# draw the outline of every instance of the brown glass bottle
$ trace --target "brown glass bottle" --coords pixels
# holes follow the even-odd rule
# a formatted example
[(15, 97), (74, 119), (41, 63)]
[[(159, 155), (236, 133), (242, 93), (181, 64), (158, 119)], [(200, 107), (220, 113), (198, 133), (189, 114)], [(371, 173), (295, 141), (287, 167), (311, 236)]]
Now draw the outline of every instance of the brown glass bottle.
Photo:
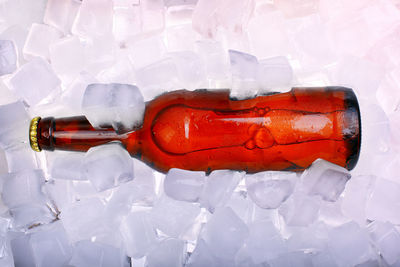
[(320, 88), (293, 88), (290, 92), (266, 95), (244, 100), (234, 100), (229, 98), (229, 90), (200, 90), (192, 91), (180, 90), (164, 94), (147, 103), (142, 127), (128, 133), (118, 134), (112, 128), (94, 129), (84, 116), (61, 118), (50, 117), (36, 120), (31, 124), (31, 145), (36, 150), (52, 150), (56, 149), (76, 151), (86, 151), (91, 147), (114, 141), (121, 142), (130, 155), (143, 161), (157, 170), (165, 172), (172, 168), (178, 168), (190, 170), (200, 170), (208, 172), (218, 169), (244, 170), (251, 173), (268, 170), (302, 171), (318, 158), (322, 158), (351, 170), (357, 162), (360, 150), (361, 136), (361, 124), (359, 107), (356, 96), (351, 89), (342, 87), (322, 87)]

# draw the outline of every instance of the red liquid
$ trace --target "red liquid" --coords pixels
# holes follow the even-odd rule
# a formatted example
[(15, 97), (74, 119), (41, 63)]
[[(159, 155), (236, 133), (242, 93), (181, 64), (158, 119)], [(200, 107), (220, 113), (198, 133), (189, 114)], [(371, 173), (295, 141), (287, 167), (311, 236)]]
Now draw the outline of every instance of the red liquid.
[(57, 119), (45, 118), (38, 122), (38, 141), (40, 148), (48, 150), (60, 149), (78, 151), (87, 151), (90, 147), (113, 141), (120, 141), (132, 156), (141, 160), (160, 171), (165, 172), (172, 168), (208, 171), (220, 169), (244, 170), (248, 172), (255, 172), (267, 170), (285, 170), (300, 171), (305, 169), (318, 157), (350, 169), (354, 167), (359, 156), (361, 132), (360, 115), (357, 100), (351, 89), (340, 87), (329, 87), (325, 88), (294, 88), (290, 92), (257, 97), (252, 99), (237, 101), (229, 99), (229, 90), (215, 91), (199, 90), (192, 92), (184, 90), (176, 91), (162, 95), (147, 103), (143, 124), (141, 128), (125, 134), (117, 134), (111, 127), (99, 130), (92, 127), (84, 116)]

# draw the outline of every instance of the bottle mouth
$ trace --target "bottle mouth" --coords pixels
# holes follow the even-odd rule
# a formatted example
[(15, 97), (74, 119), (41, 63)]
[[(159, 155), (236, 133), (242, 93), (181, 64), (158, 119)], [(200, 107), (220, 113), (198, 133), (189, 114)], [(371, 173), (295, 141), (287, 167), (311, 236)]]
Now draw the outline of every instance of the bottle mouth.
[(31, 120), (29, 130), (29, 135), (30, 145), (33, 150), (40, 153), (41, 149), (38, 143), (38, 124), (41, 119), (41, 117), (36, 117)]

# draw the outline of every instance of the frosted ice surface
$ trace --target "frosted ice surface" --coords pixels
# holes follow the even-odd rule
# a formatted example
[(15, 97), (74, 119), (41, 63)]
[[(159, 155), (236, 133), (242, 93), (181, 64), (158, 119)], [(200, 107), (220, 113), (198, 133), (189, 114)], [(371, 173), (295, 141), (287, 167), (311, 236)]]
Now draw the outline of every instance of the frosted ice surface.
[(121, 3), (121, 5), (116, 4), (114, 0), (114, 5), (113, 28), (113, 34), (115, 38), (120, 44), (120, 46), (124, 46), (126, 42), (136, 35), (141, 34), (140, 6), (135, 6), (129, 3)]
[(121, 234), (125, 249), (128, 256), (136, 258), (140, 258), (146, 255), (152, 248), (157, 243), (157, 239), (156, 230), (154, 229), (150, 220), (148, 212), (133, 212), (128, 214), (122, 221), (120, 229)]
[(185, 233), (194, 223), (196, 218), (200, 214), (200, 209), (198, 205), (186, 202), (178, 201), (174, 200), (170, 198), (164, 195), (155, 203), (150, 215), (153, 225), (167, 235), (171, 237), (179, 237)]
[(141, 9), (141, 15), (142, 29), (143, 33), (149, 34), (159, 32), (163, 30), (165, 25), (165, 9), (162, 0), (153, 0), (151, 1), (145, 1), (140, 3)]
[(146, 261), (148, 267), (176, 266), (177, 267), (183, 266), (185, 258), (185, 251), (186, 247), (185, 242), (179, 239), (167, 238), (158, 243), (157, 246), (152, 249), (147, 256)]
[(23, 52), (22, 52), (24, 44), (25, 44), (26, 38), (28, 34), (28, 29), (19, 25), (13, 25), (5, 30), (1, 33), (0, 34), (0, 39), (5, 40), (9, 40), (13, 41), (15, 48), (17, 52), (17, 58), (19, 65), (22, 65), (25, 61), (23, 57)]
[(317, 219), (320, 206), (319, 198), (306, 195), (300, 192), (294, 192), (288, 199), (285, 203), (283, 203), (279, 209), (279, 213), (283, 216), (285, 221), (287, 225), (294, 226), (307, 226), (314, 222)]
[(194, 10), (192, 20), (193, 28), (200, 34), (206, 38), (214, 38), (217, 32), (218, 23), (217, 19), (216, 14), (222, 2), (213, 1), (199, 0)]
[(101, 221), (104, 210), (104, 205), (99, 198), (94, 197), (92, 198), (82, 199), (65, 207), (65, 208), (61, 210), (60, 218), (63, 225), (67, 233), (70, 242), (76, 242), (81, 240), (90, 239), (94, 236), (99, 233), (99, 225)]
[(88, 240), (84, 240), (78, 242), (74, 245), (72, 257), (69, 263), (72, 266), (86, 267), (99, 266), (106, 266), (125, 267), (129, 266), (128, 260), (126, 256), (123, 256), (119, 249), (108, 245), (95, 242), (92, 242)]
[(357, 223), (353, 222), (350, 222), (335, 228), (330, 231), (329, 234), (328, 248), (335, 260), (339, 266), (354, 266), (361, 263), (365, 262), (373, 257), (373, 253), (369, 243), (368, 236), (365, 230), (359, 227)]
[(111, 125), (116, 131), (127, 131), (132, 129), (141, 125), (143, 118), (145, 107), (142, 94), (136, 86), (125, 84), (90, 84), (85, 91), (82, 102), (82, 108), (85, 115), (91, 124), (95, 127), (102, 127)]
[(395, 227), (395, 226), (387, 222), (375, 221), (368, 225), (368, 229), (371, 238), (374, 244), (387, 263), (390, 265), (394, 264), (396, 261), (400, 260), (400, 247), (397, 245), (400, 244), (400, 235), (399, 231)]
[(88, 85), (91, 84), (98, 82), (93, 76), (87, 73), (82, 73), (78, 75), (78, 76), (67, 88), (63, 93), (61, 97), (63, 103), (72, 109), (82, 114), (81, 109), (81, 105), (84, 93)]
[(176, 66), (172, 58), (166, 58), (156, 62), (141, 69), (137, 71), (137, 80), (139, 86), (146, 101), (152, 99), (156, 96), (166, 91), (175, 90), (179, 84), (178, 78), (178, 71)]
[(363, 175), (361, 176), (355, 176), (350, 179), (346, 186), (342, 203), (341, 203), (343, 214), (352, 219), (358, 222), (362, 225), (366, 220), (366, 216), (365, 211), (368, 198), (371, 194), (375, 180), (375, 176), (370, 176)]
[(387, 115), (396, 111), (400, 104), (400, 94), (398, 89), (400, 85), (400, 68), (397, 68), (387, 73), (384, 79), (378, 88), (376, 96), (379, 103), (383, 110), (384, 110)]
[(249, 197), (248, 199), (247, 191), (246, 191), (242, 188), (240, 188), (240, 184), (237, 189), (234, 191), (226, 205), (226, 206), (231, 208), (235, 213), (238, 217), (239, 217), (245, 222), (247, 222), (251, 216), (253, 209), (254, 203)]
[(51, 180), (45, 183), (44, 187), (45, 187), (44, 191), (45, 191), (51, 201), (55, 206), (58, 211), (64, 209), (64, 207), (72, 203), (73, 203), (75, 196), (76, 198), (71, 182), (68, 180), (63, 180), (59, 179), (57, 180)]
[(81, 175), (82, 162), (84, 158), (84, 154), (78, 153), (70, 153), (72, 154), (61, 155), (57, 156), (52, 163), (51, 168), (51, 177), (55, 179), (78, 180), (84, 179)]
[(157, 35), (146, 38), (137, 40), (128, 44), (129, 56), (130, 61), (137, 70), (151, 64), (163, 58), (166, 51), (165, 45), (161, 35)]
[(288, 0), (278, 0), (273, 3), (286, 15), (284, 16), (286, 16), (290, 18), (297, 17), (309, 16), (310, 15), (317, 12), (318, 10), (319, 5), (318, 4), (318, 0), (303, 0), (297, 1), (294, 3)]
[(258, 221), (249, 224), (249, 236), (246, 242), (247, 249), (250, 256), (253, 262), (257, 264), (279, 257), (281, 255), (286, 254), (287, 250), (286, 245), (282, 237), (279, 232), (271, 222), (267, 221)]
[(204, 241), (205, 240), (199, 239), (193, 252), (190, 256), (186, 265), (186, 266), (191, 267), (201, 267), (205, 266), (212, 267), (217, 267), (221, 266), (220, 259), (213, 255), (213, 252), (209, 249)]
[(335, 261), (331, 254), (327, 251), (325, 249), (325, 251), (318, 253), (314, 256), (312, 258), (312, 262), (313, 266), (317, 266), (332, 267), (338, 267), (338, 266)]
[(43, 22), (54, 27), (65, 33), (69, 33), (76, 15), (79, 9), (80, 5), (78, 1), (72, 0), (59, 1), (57, 0), (48, 0), (47, 3), (45, 12)]
[[(34, 151), (25, 143), (22, 143), (6, 149), (5, 152), (7, 160), (8, 166), (8, 170), (11, 172), (16, 172), (26, 170), (30, 170), (38, 168), (38, 162)], [(26, 123), (25, 126), (27, 125)]]
[[(50, 65), (44, 60), (40, 58), (35, 58), (18, 69), (14, 74), (9, 81), (10, 87), (15, 93), (26, 101), (30, 105), (35, 105), (47, 97), (57, 89), (59, 88), (60, 82), (59, 78), (55, 75)], [(41, 79), (37, 79), (37, 77), (41, 77)]]
[(351, 176), (349, 172), (344, 168), (324, 160), (318, 159), (302, 174), (303, 187), (309, 195), (317, 195), (321, 196), (323, 200), (330, 201), (336, 201), (345, 188), (345, 185)]
[(30, 170), (28, 171), (24, 171), (11, 173), (3, 175), (1, 178), (3, 182), (3, 189), (2, 198), (5, 204), (10, 208), (16, 208), (25, 205), (33, 203), (37, 203), (42, 204), (45, 202), (45, 197), (42, 191), (42, 185), (44, 184), (45, 180), (43, 172), (40, 170)]
[[(56, 222), (45, 226), (44, 226), (37, 232), (31, 234), (30, 241), (32, 248), (33, 255), (36, 263), (36, 266), (40, 267), (55, 266), (63, 266), (70, 260), (71, 254), (71, 248), (64, 229), (61, 222)], [(42, 228), (47, 227), (44, 229)]]
[(112, 188), (133, 179), (133, 167), (132, 160), (128, 152), (119, 144), (113, 143), (91, 148), (85, 155), (82, 165), (82, 177), (89, 180), (98, 192)]
[(260, 60), (259, 63), (257, 73), (257, 81), (259, 85), (260, 89), (273, 89), (286, 88), (291, 86), (293, 79), (293, 71), (291, 66), (287, 58), (283, 56), (277, 56), (279, 57), (274, 57), (266, 59)]
[(206, 177), (206, 181), (202, 192), (200, 198), (200, 204), (212, 213), (213, 213), (216, 208), (224, 206), (228, 201), (232, 194), (234, 190), (244, 176), (244, 172), (239, 172), (228, 170), (214, 170), (210, 175)]
[(366, 215), (368, 219), (373, 220), (388, 221), (394, 224), (400, 224), (400, 214), (396, 211), (398, 206), (400, 205), (400, 184), (384, 179), (377, 179), (371, 195), (367, 202), (366, 211)]
[(77, 15), (74, 21), (72, 28), (72, 33), (78, 35), (85, 37), (92, 37), (103, 36), (111, 33), (112, 29), (113, 15), (113, 2), (110, 0), (87, 0), (82, 2)]
[(33, 257), (32, 248), (29, 241), (30, 241), (30, 235), (28, 234), (22, 233), (18, 233), (17, 236), (12, 236), (10, 242), (10, 244), (14, 260), (15, 266), (28, 267), (33, 265), (31, 264), (35, 262), (35, 260)]
[(181, 87), (190, 90), (207, 87), (207, 84), (205, 70), (205, 66), (200, 57), (195, 53), (191, 51), (185, 51), (183, 52), (175, 52), (169, 54), (172, 58), (176, 64), (179, 76)]
[(49, 45), (62, 37), (62, 33), (56, 29), (50, 26), (43, 24), (38, 24), (34, 23), (31, 27), (24, 46), (23, 51), (24, 57), (28, 60), (34, 57), (38, 56), (48, 60), (50, 59), (49, 52)]
[(199, 35), (193, 30), (191, 23), (187, 23), (183, 24), (175, 25), (166, 28), (165, 33), (165, 41), (167, 48), (169, 52), (191, 51), (195, 51), (195, 42), (199, 39)]
[(39, 204), (28, 204), (24, 205), (14, 208), (10, 209), (10, 213), (12, 214), (13, 219), (13, 226), (18, 229), (21, 228), (28, 229), (41, 224), (47, 224), (55, 220), (55, 215), (51, 212), (48, 206), (41, 203)]
[(8, 40), (0, 40), (0, 76), (2, 75), (9, 74), (15, 71), (17, 66), (16, 67), (17, 61), (17, 56), (15, 47), (12, 41)]
[(297, 176), (295, 173), (284, 172), (280, 172), (268, 171), (246, 176), (245, 178), (247, 190), (249, 196), (259, 207), (268, 209), (272, 209), (277, 208), (290, 196), (293, 191)]
[(4, 150), (0, 148), (0, 175), (2, 175), (8, 173), (8, 169), (6, 156)]
[(28, 124), (29, 118), (24, 105), (21, 101), (17, 101), (9, 104), (4, 105), (0, 105), (0, 123), (2, 126), (0, 130), (0, 146), (4, 149), (11, 147), (17, 143), (20, 143), (24, 141), (27, 141), (26, 126)]
[(249, 234), (249, 230), (245, 223), (238, 217), (232, 209), (228, 207), (224, 207), (216, 210), (211, 218), (205, 226), (201, 235), (207, 245), (213, 253), (221, 258), (233, 258), (243, 244), (245, 240)]
[(96, 77), (100, 82), (105, 83), (115, 83), (132, 84), (136, 84), (136, 79), (134, 69), (124, 50), (120, 50), (118, 55), (116, 56), (116, 60), (113, 65), (99, 72)]
[(50, 52), (50, 58), (52, 67), (53, 66), (54, 70), (60, 77), (64, 83), (68, 83), (72, 81), (79, 73), (83, 69), (85, 65), (85, 56), (84, 47), (81, 43), (78, 37), (72, 36), (61, 39), (51, 44), (49, 48)]
[(231, 95), (238, 97), (252, 96), (258, 87), (256, 81), (258, 66), (258, 61), (256, 57), (252, 55), (237, 51), (233, 50), (229, 50), (229, 55), (231, 68), (232, 78), (232, 88)]
[(198, 1), (199, 0), (163, 0), (164, 4), (168, 9), (168, 7), (179, 6), (183, 6), (187, 5), (191, 6), (195, 6)]
[(197, 202), (199, 198), (203, 188), (205, 180), (205, 173), (201, 172), (189, 171), (180, 169), (172, 168), (168, 172), (164, 181), (164, 191), (166, 195), (176, 200), (192, 202)]
[[(318, 223), (310, 227), (291, 227), (290, 230), (291, 234), (287, 241), (288, 252), (289, 251), (293, 252), (297, 251), (301, 251), (307, 253), (311, 253), (315, 254), (319, 252), (326, 252), (325, 248), (326, 244), (327, 226), (323, 223)], [(326, 254), (324, 258), (326, 258)]]

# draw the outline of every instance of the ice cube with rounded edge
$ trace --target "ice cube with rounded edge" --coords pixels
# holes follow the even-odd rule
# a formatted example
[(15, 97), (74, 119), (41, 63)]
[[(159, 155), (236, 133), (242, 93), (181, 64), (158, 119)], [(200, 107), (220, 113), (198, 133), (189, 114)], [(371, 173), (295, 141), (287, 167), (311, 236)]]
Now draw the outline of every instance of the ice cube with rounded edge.
[(51, 63), (55, 71), (59, 76), (62, 80), (64, 84), (68, 84), (72, 82), (85, 66), (85, 55), (84, 46), (81, 42), (78, 37), (74, 36), (63, 38), (52, 43), (49, 47), (49, 52)]
[(317, 159), (317, 160), (313, 162), (311, 166), (304, 171), (301, 178), (302, 180), (302, 185), (305, 191), (310, 195), (316, 195), (321, 196), (324, 200), (333, 202), (337, 200), (343, 191), (348, 180), (350, 179), (351, 175), (346, 169), (337, 165), (321, 159)]
[(367, 202), (366, 209), (366, 215), (369, 220), (373, 220), (388, 221), (394, 224), (400, 224), (400, 215), (397, 211), (397, 208), (400, 204), (400, 184), (381, 178), (376, 180), (372, 193)]
[(84, 179), (88, 179), (96, 189), (96, 190), (100, 192), (115, 187), (123, 183), (125, 183), (133, 179), (133, 167), (132, 160), (128, 152), (118, 143), (109, 144), (93, 147), (86, 153), (82, 163), (82, 171), (81, 175)]
[(121, 5), (117, 5), (114, 0), (113, 30), (113, 34), (117, 42), (119, 42), (121, 46), (125, 46), (127, 41), (134, 38), (137, 35), (141, 33), (142, 26), (140, 12), (140, 6), (135, 6), (130, 3), (121, 3)]
[[(19, 68), (12, 76), (9, 81), (10, 89), (12, 89), (16, 95), (22, 98), (30, 105), (35, 105), (47, 97), (52, 93), (59, 89), (60, 81), (58, 77), (55, 74), (51, 66), (44, 59), (40, 58), (35, 58), (30, 61)], [(37, 77), (41, 77), (41, 79), (37, 79)]]
[(219, 257), (224, 259), (228, 259), (233, 258), (242, 246), (247, 238), (249, 234), (249, 230), (247, 226), (235, 213), (231, 208), (227, 207), (222, 207), (224, 208), (217, 209), (214, 214), (208, 222), (204, 227), (200, 237), (205, 241), (207, 245), (213, 253)]
[(329, 239), (328, 244), (328, 248), (336, 262), (340, 266), (354, 266), (361, 263), (373, 258), (374, 255), (370, 244), (366, 230), (360, 227), (357, 223), (353, 222), (349, 222), (333, 229), (329, 231), (328, 235)]
[(278, 56), (270, 58), (261, 60), (260, 59), (257, 71), (257, 81), (261, 89), (272, 89), (276, 90), (280, 88), (287, 88), (291, 86), (293, 81), (293, 71), (291, 66), (287, 58), (283, 56)]
[(63, 225), (68, 236), (68, 240), (73, 243), (81, 240), (90, 239), (98, 234), (103, 232), (103, 229), (101, 229), (101, 223), (104, 210), (104, 204), (100, 199), (96, 197), (82, 199), (81, 200), (73, 203), (64, 207), (61, 211), (60, 218)]
[(67, 88), (62, 94), (61, 99), (61, 100), (65, 105), (78, 112), (80, 112), (76, 114), (82, 114), (81, 110), (81, 106), (84, 93), (88, 85), (91, 84), (98, 82), (94, 76), (88, 73), (84, 72), (81, 72), (77, 77)]
[(13, 25), (6, 29), (1, 33), (0, 34), (0, 39), (5, 40), (9, 40), (13, 41), (17, 54), (17, 61), (19, 66), (23, 64), (25, 60), (23, 56), (23, 47), (25, 43), (28, 33), (28, 29), (20, 25)]
[(7, 74), (13, 73), (16, 70), (17, 66), (17, 56), (15, 47), (13, 42), (9, 40), (0, 40), (0, 76)]
[(173, 168), (168, 171), (168, 172), (164, 181), (164, 191), (166, 195), (176, 200), (192, 202), (197, 202), (199, 198), (203, 188), (205, 180), (205, 173), (201, 171), (191, 171)]
[(158, 243), (147, 255), (146, 260), (147, 265), (145, 266), (151, 267), (174, 266), (178, 267), (184, 265), (186, 245), (184, 241), (179, 239), (171, 238), (167, 238)]
[(224, 206), (227, 203), (233, 192), (245, 174), (244, 172), (240, 172), (228, 170), (216, 170), (206, 177), (206, 181), (202, 192), (200, 196), (200, 204), (212, 213), (214, 212), (216, 208)]
[(50, 26), (44, 24), (40, 24), (34, 23), (31, 27), (24, 46), (23, 50), (24, 58), (28, 60), (38, 56), (48, 60), (50, 59), (49, 50), (49, 45), (61, 38), (63, 34), (58, 30)]
[(3, 189), (2, 198), (5, 204), (10, 208), (16, 208), (25, 205), (34, 203), (43, 204), (45, 203), (45, 196), (42, 191), (42, 187), (45, 181), (43, 171), (38, 169), (39, 170), (29, 170), (5, 174), (1, 178), (3, 182)]
[(279, 212), (283, 217), (287, 225), (292, 226), (307, 226), (313, 223), (317, 219), (320, 206), (320, 199), (315, 196), (309, 196), (301, 192), (294, 192), (279, 208)]
[(34, 151), (25, 143), (18, 140), (19, 144), (13, 146), (5, 149), (6, 156), (8, 165), (8, 170), (11, 172), (16, 172), (35, 169), (39, 167), (39, 163)]
[(11, 103), (4, 105), (0, 105), (0, 125), (2, 125), (0, 132), (0, 147), (6, 149), (14, 146), (28, 140), (27, 139), (27, 134), (23, 132), (26, 131), (26, 126), (29, 121), (29, 117), (24, 105), (20, 100), (16, 102)]
[(74, 244), (72, 252), (72, 257), (69, 263), (73, 266), (85, 267), (100, 266), (106, 266), (125, 267), (130, 266), (128, 262), (128, 258), (121, 253), (120, 249), (109, 245), (96, 242), (92, 242), (88, 240), (83, 240)]
[(229, 79), (231, 74), (230, 71), (230, 61), (228, 53), (225, 50), (223, 46), (220, 42), (207, 40), (202, 40), (195, 43), (196, 51), (199, 55), (203, 62), (204, 62), (206, 71), (206, 75), (209, 80), (217, 80), (217, 81)]
[(38, 231), (31, 234), (30, 239), (30, 243), (32, 247), (32, 252), (37, 266), (43, 267), (52, 266), (64, 266), (69, 262), (72, 253), (70, 244), (67, 238), (67, 236), (61, 222), (55, 222), (48, 225), (41, 227)]
[(127, 255), (134, 258), (140, 258), (146, 255), (152, 248), (157, 243), (157, 239), (156, 230), (154, 229), (150, 220), (148, 212), (145, 211), (141, 212), (133, 212), (128, 214), (122, 221), (120, 228), (120, 230), (123, 242)]
[(84, 0), (81, 4), (77, 15), (72, 26), (72, 33), (79, 36), (88, 37), (94, 37), (103, 36), (112, 33), (113, 8), (113, 4), (112, 0)]
[(55, 179), (78, 180), (85, 179), (81, 175), (82, 162), (84, 158), (84, 154), (80, 153), (70, 153), (68, 154), (60, 155), (56, 157), (52, 163), (51, 168), (51, 177)]
[(113, 84), (90, 84), (85, 91), (82, 102), (82, 109), (85, 115), (93, 127), (99, 128), (111, 125), (116, 131), (128, 131), (142, 124), (145, 107), (143, 97), (138, 87), (132, 85), (112, 83)]
[(71, 0), (60, 1), (56, 0), (48, 0), (47, 3), (43, 20), (45, 23), (54, 27), (65, 33), (69, 33), (76, 15), (79, 9), (80, 5), (79, 1)]
[(55, 209), (57, 213), (58, 212), (68, 205), (74, 202), (76, 196), (72, 186), (72, 183), (68, 180), (63, 180), (59, 179), (57, 180), (51, 180), (45, 183), (44, 188), (44, 190), (49, 198)]
[(129, 59), (134, 67), (136, 69), (140, 69), (162, 59), (166, 51), (165, 45), (163, 39), (161, 35), (152, 36), (140, 39), (127, 43), (127, 47), (129, 52)]
[(168, 236), (177, 238), (185, 234), (185, 233), (195, 222), (195, 220), (200, 213), (200, 207), (196, 204), (180, 201), (175, 200), (170, 198), (163, 194), (160, 199), (156, 201), (150, 215), (151, 220), (154, 226)]
[(400, 249), (398, 245), (400, 242), (400, 232), (396, 229), (394, 225), (388, 222), (374, 221), (368, 225), (368, 231), (373, 243), (377, 248), (379, 252), (383, 257), (387, 264), (391, 265), (395, 263), (400, 259)]
[(273, 209), (277, 208), (290, 196), (294, 189), (294, 187), (297, 177), (296, 173), (268, 171), (255, 174), (245, 176), (247, 191), (249, 196), (259, 207), (267, 209)]

